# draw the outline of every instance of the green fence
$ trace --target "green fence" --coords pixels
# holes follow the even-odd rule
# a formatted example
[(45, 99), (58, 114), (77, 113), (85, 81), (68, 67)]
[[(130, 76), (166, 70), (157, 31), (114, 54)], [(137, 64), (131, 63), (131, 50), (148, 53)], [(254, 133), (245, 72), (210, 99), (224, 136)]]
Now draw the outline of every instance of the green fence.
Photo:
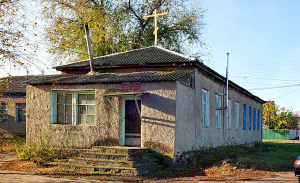
[(263, 139), (276, 139), (285, 140), (289, 140), (289, 130), (282, 131), (272, 130), (264, 129), (263, 132)]

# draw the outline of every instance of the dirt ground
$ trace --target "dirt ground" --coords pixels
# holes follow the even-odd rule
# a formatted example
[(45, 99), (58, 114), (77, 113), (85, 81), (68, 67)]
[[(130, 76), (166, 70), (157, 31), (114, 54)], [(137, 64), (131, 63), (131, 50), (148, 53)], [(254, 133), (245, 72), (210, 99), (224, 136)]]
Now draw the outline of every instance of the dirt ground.
[[(32, 173), (19, 171), (7, 170), (0, 170), (0, 182), (7, 183), (31, 183), (35, 182), (40, 183), (57, 183), (78, 182), (86, 183), (89, 182), (104, 182), (102, 181), (95, 181), (79, 179), (74, 179), (54, 178), (46, 176), (36, 175)], [(298, 181), (297, 177), (295, 177), (293, 172), (284, 172), (286, 173), (281, 173), (277, 176), (273, 178), (266, 178), (254, 180), (241, 181), (237, 181), (240, 182), (250, 183), (269, 182), (283, 182), (298, 182)], [(15, 152), (6, 152), (0, 154), (0, 165), (4, 163), (7, 163), (14, 160), (17, 160), (18, 158)], [(177, 179), (166, 180), (162, 180), (163, 182), (167, 181), (168, 182), (198, 182), (197, 178), (195, 177), (183, 177), (176, 180)], [(224, 182), (221, 180), (217, 180), (219, 181), (201, 181), (201, 183), (208, 182)], [(109, 182), (119, 182), (117, 181), (106, 181)]]

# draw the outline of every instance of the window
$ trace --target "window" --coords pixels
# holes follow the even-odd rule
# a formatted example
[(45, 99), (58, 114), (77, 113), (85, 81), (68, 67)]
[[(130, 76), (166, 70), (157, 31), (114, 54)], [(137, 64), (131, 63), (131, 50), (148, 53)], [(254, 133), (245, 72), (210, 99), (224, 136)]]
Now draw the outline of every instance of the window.
[(227, 129), (231, 129), (231, 125), (232, 117), (231, 112), (232, 114), (232, 110), (231, 107), (232, 109), (231, 101), (229, 98), (228, 103), (228, 107), (227, 116), (228, 114), (227, 121)]
[(208, 127), (209, 125), (209, 95), (208, 91), (203, 89), (202, 92), (202, 111), (203, 125), (204, 127)]
[(257, 126), (257, 130), (260, 130), (261, 118), (261, 113), (259, 109), (258, 111), (258, 115)]
[(246, 119), (247, 111), (247, 107), (244, 103), (243, 105), (243, 130), (246, 130), (247, 118)]
[(249, 105), (249, 129), (251, 132), (252, 120), (252, 109)]
[(239, 129), (239, 103), (237, 102), (235, 102), (235, 129)]
[(253, 112), (253, 130), (256, 130), (256, 110), (254, 107)]
[(93, 94), (78, 94), (78, 124), (95, 124), (95, 95)]
[(16, 103), (16, 122), (26, 122), (26, 103)]
[(57, 123), (60, 124), (72, 124), (72, 94), (59, 93), (58, 95), (57, 93)]
[(221, 128), (221, 111), (220, 109), (221, 105), (221, 101), (219, 96), (217, 95), (215, 95), (216, 99), (215, 102), (215, 107), (216, 123), (216, 128)]
[(51, 123), (60, 124), (82, 124), (95, 125), (95, 94), (91, 91), (82, 91), (78, 92), (64, 91), (53, 91), (51, 97)]
[(4, 122), (4, 121), (8, 120), (8, 107), (6, 103), (1, 103), (0, 106), (0, 121)]

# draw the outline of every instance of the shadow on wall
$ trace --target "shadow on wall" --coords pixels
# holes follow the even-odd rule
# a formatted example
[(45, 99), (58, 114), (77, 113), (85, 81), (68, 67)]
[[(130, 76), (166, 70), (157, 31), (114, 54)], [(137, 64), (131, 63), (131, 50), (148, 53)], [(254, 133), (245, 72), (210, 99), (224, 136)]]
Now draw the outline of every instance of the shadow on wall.
[(165, 120), (156, 118), (146, 117), (141, 118), (144, 120), (141, 122), (155, 125), (168, 127), (170, 128), (174, 128), (175, 130), (175, 121)]
[(143, 105), (161, 112), (172, 116), (175, 116), (176, 112), (176, 101), (173, 99), (166, 98), (156, 94), (148, 94), (143, 97)]

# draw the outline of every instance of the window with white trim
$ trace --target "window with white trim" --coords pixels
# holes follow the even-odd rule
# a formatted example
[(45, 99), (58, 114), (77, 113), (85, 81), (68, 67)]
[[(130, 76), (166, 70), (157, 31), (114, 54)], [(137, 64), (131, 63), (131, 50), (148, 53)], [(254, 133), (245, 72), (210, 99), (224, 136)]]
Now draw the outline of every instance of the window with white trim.
[(202, 90), (202, 115), (203, 123), (203, 127), (209, 127), (209, 122), (210, 124), (209, 119), (209, 94), (207, 90), (203, 89)]
[(235, 102), (235, 129), (239, 129), (239, 103), (237, 102)]
[(71, 91), (65, 90), (67, 91), (51, 91), (51, 123), (56, 124), (77, 124), (79, 125), (84, 124), (91, 125), (95, 125), (95, 95), (94, 91)]
[(228, 109), (227, 114), (228, 116), (226, 120), (227, 120), (227, 129), (231, 129), (232, 124), (231, 126), (232, 120), (232, 104), (230, 98), (228, 101), (228, 107), (227, 111)]
[(16, 103), (16, 122), (26, 122), (26, 103)]
[(221, 103), (220, 96), (216, 95), (215, 96), (215, 110), (216, 124), (216, 128), (221, 128), (221, 109), (220, 111)]
[(8, 120), (8, 107), (7, 103), (1, 103), (0, 106), (0, 122), (4, 122)]

